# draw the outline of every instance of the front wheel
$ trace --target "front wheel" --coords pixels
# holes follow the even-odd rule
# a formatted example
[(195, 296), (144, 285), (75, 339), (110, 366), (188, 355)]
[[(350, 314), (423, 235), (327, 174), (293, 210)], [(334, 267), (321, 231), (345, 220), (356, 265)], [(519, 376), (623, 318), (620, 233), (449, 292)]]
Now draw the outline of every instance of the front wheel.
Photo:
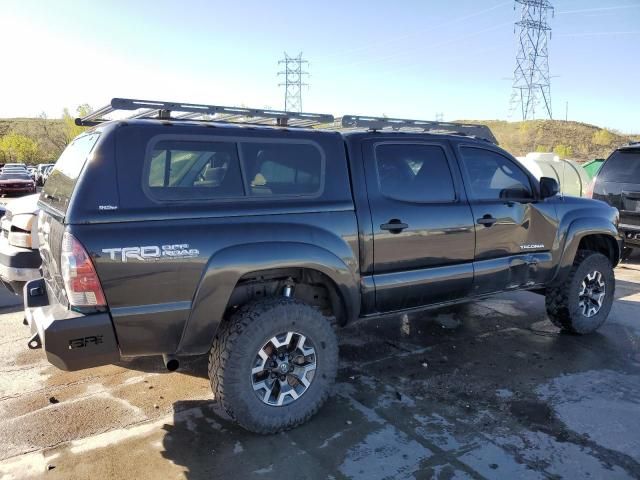
[(615, 288), (615, 279), (612, 266), (607, 257), (599, 253), (581, 250), (577, 254), (569, 275), (563, 284), (547, 288), (545, 300), (547, 313), (552, 323), (565, 331), (580, 334), (587, 334), (595, 331), (604, 323), (607, 318), (613, 303)]
[(246, 429), (258, 433), (266, 434), (275, 433), (295, 427), (305, 422), (315, 414), (327, 399), (337, 373), (338, 359), (337, 339), (329, 321), (322, 313), (313, 307), (297, 300), (288, 298), (272, 298), (243, 306), (230, 318), (222, 324), (214, 340), (209, 357), (209, 375), (212, 389), (217, 401), (229, 416)]

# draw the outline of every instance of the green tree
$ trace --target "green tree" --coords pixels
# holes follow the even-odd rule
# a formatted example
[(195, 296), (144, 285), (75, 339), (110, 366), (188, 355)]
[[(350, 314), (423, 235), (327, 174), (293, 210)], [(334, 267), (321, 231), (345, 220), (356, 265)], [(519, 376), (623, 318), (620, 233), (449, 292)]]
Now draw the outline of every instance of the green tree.
[(34, 163), (38, 160), (39, 152), (38, 142), (29, 137), (14, 133), (10, 133), (0, 138), (0, 155), (2, 156), (4, 163)]
[(613, 134), (609, 131), (605, 129), (601, 129), (594, 133), (592, 137), (592, 143), (596, 145), (605, 146), (610, 146), (614, 142), (615, 138)]
[[(86, 127), (79, 126), (75, 124), (75, 118), (77, 117), (72, 116), (66, 107), (63, 112), (63, 116), (64, 128), (63, 130), (65, 138), (65, 144), (69, 144), (74, 138), (86, 130)], [(92, 112), (91, 108), (88, 104), (84, 104), (79, 106), (76, 110), (78, 117), (82, 117)]]
[(564, 159), (571, 157), (573, 154), (573, 149), (571, 146), (559, 144), (554, 147), (553, 152), (561, 158)]
[(545, 153), (549, 151), (549, 149), (547, 146), (541, 145), (539, 145), (535, 147), (535, 152)]

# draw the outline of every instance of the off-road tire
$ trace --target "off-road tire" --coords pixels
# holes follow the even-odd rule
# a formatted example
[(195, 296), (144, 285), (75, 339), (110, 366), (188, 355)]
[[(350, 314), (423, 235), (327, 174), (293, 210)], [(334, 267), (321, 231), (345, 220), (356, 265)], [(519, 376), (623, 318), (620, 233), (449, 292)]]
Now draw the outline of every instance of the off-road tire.
[[(546, 311), (551, 322), (556, 326), (567, 332), (579, 334), (586, 334), (594, 332), (604, 323), (608, 316), (614, 299), (615, 287), (615, 279), (610, 260), (602, 254), (586, 250), (580, 250), (576, 255), (571, 271), (565, 281), (561, 284), (547, 288), (545, 297)], [(598, 313), (591, 317), (584, 316), (578, 305), (580, 286), (586, 275), (595, 270), (599, 271), (602, 275), (605, 285), (605, 297)]]
[[(247, 430), (261, 434), (272, 434), (293, 428), (306, 422), (318, 411), (328, 398), (336, 376), (338, 364), (338, 348), (336, 335), (328, 318), (315, 308), (296, 299), (277, 297), (249, 303), (242, 307), (222, 323), (214, 339), (209, 356), (209, 377), (215, 399), (227, 415)], [(315, 375), (308, 389), (298, 399), (285, 406), (274, 406), (263, 403), (254, 392), (251, 377), (251, 371), (256, 354), (268, 339), (282, 332), (295, 331), (304, 335), (313, 342), (317, 354)]]

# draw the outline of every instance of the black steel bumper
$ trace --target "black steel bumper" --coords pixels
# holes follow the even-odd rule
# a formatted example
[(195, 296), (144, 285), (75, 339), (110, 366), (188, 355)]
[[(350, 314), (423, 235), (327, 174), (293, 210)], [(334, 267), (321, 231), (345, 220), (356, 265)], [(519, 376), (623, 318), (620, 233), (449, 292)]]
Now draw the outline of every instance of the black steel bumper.
[(120, 353), (110, 315), (106, 312), (89, 314), (77, 313), (54, 301), (50, 304), (43, 278), (27, 282), (24, 288), (25, 319), (31, 330), (32, 336), (28, 343), (29, 348), (43, 348), (50, 363), (63, 370), (72, 371), (115, 363), (120, 360)]

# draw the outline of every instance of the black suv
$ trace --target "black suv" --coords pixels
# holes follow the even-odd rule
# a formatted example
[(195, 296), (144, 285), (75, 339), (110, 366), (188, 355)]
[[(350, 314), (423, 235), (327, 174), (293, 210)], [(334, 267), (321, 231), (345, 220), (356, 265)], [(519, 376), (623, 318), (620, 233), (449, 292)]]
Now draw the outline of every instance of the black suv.
[(630, 255), (632, 250), (640, 248), (640, 142), (635, 142), (619, 148), (612, 153), (601, 167), (593, 183), (593, 198), (602, 200), (617, 208), (620, 213), (620, 223), (619, 227), (625, 239), (625, 255)]
[[(337, 327), (358, 318), (421, 310), (509, 290), (528, 289), (544, 292), (550, 321), (562, 329), (577, 333), (590, 333), (603, 324), (611, 308), (615, 287), (613, 269), (621, 257), (617, 210), (597, 200), (559, 196), (557, 181), (545, 177), (539, 182), (506, 151), (496, 146), (490, 131), (484, 126), (349, 116), (337, 121), (332, 116), (161, 102), (114, 99), (110, 105), (76, 122), (95, 126), (72, 142), (60, 157), (41, 195), (39, 225), (43, 278), (25, 285), (25, 316), (33, 331), (29, 347), (43, 347), (51, 364), (70, 371), (119, 361), (122, 356), (162, 355), (168, 369), (178, 368), (178, 356), (208, 354), (211, 385), (216, 399), (231, 417), (247, 429), (265, 434), (300, 425), (316, 412), (328, 396), (338, 367)], [(135, 118), (106, 122), (103, 116), (116, 109), (136, 110)]]

